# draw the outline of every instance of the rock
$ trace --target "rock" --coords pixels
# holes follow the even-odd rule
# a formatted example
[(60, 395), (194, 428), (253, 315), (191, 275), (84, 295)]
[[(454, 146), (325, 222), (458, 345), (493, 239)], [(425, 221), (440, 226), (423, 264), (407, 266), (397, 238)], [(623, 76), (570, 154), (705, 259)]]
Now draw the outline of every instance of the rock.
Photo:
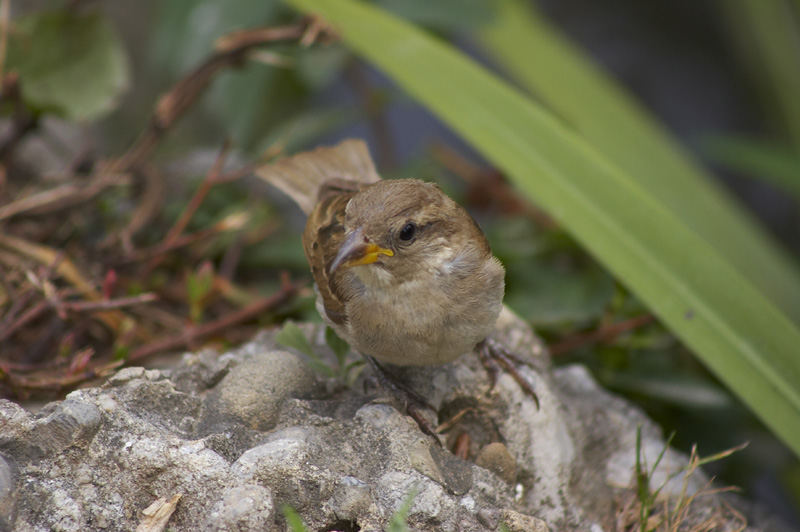
[(275, 513), (271, 491), (262, 485), (254, 484), (247, 484), (226, 488), (209, 512), (202, 529), (218, 532), (229, 532), (244, 530), (258, 530), (263, 528), (265, 524), (273, 522)]
[[(632, 488), (636, 427), (643, 426), (643, 450), (650, 462), (664, 446), (660, 431), (637, 409), (600, 389), (583, 367), (575, 366), (551, 371), (543, 346), (520, 321), (506, 311), (498, 322), (497, 339), (531, 364), (521, 371), (533, 384), (542, 403), (539, 410), (509, 376), (501, 376), (493, 390), (477, 358), (469, 355), (443, 367), (398, 369), (409, 386), (431, 402), (449, 443), (459, 438), (469, 459), (465, 461), (434, 442), (383, 393), (365, 396), (361, 380), (349, 389), (337, 380), (315, 374), (300, 355), (277, 349), (270, 332), (235, 350), (217, 357), (208, 352), (185, 356), (174, 369), (124, 368), (99, 388), (78, 390), (34, 415), (10, 401), (0, 401), (0, 530), (134, 530), (144, 519), (143, 511), (157, 501), (177, 501), (165, 527), (176, 530), (287, 530), (283, 507), (291, 506), (310, 530), (385, 530), (400, 512), (411, 530), (476, 531), (612, 530), (620, 503), (636, 493)], [(689, 514), (694, 524), (721, 508), (721, 494), (697, 498)], [(337, 364), (324, 341), (324, 327), (304, 324), (303, 329), (328, 364)], [(685, 467), (686, 457), (669, 449), (655, 478)], [(694, 494), (707, 480), (700, 471), (688, 490)], [(668, 484), (664, 494), (676, 496), (678, 488)], [(731, 514), (728, 529), (738, 524)]]
[(15, 503), (15, 497), (16, 475), (12, 464), (0, 455), (0, 531), (10, 530), (9, 518), (12, 514)]
[(203, 423), (206, 431), (213, 427), (226, 426), (233, 420), (239, 420), (252, 429), (267, 430), (277, 422), (278, 408), (288, 396), (309, 396), (314, 392), (316, 385), (312, 370), (303, 360), (291, 353), (284, 351), (262, 351), (246, 357), (229, 371), (209, 394), (206, 400), (207, 404)]
[(333, 495), (327, 502), (328, 507), (327, 511), (334, 515), (351, 516), (362, 515), (368, 512), (372, 503), (369, 484), (357, 478), (349, 476), (343, 476), (337, 480), (333, 490)]
[(88, 444), (99, 426), (101, 421), (99, 409), (94, 405), (68, 399), (61, 402), (47, 404), (35, 418), (13, 403), (3, 400), (0, 404), (0, 421), (3, 421), (4, 430), (0, 438), (0, 452), (5, 452), (13, 456), (26, 459), (35, 459), (58, 453), (70, 446)]
[(516, 477), (516, 463), (505, 445), (499, 442), (493, 442), (482, 448), (475, 461), (476, 465), (487, 469), (493, 472), (508, 483), (512, 483)]
[(503, 510), (501, 520), (509, 532), (549, 532), (549, 528), (544, 521), (535, 517), (519, 513), (512, 510)]

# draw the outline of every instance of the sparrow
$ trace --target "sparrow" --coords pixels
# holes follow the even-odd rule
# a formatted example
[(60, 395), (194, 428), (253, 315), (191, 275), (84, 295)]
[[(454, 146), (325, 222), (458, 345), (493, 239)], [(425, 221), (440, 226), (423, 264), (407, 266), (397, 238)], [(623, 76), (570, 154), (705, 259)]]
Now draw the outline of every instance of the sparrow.
[[(382, 363), (403, 366), (442, 365), (482, 345), (481, 352), (494, 358), (519, 381), (507, 356), (485, 341), (493, 331), (503, 303), (505, 270), (493, 255), (486, 237), (471, 215), (434, 184), (415, 179), (381, 180), (364, 141), (350, 139), (332, 147), (322, 147), (260, 167), (256, 174), (291, 197), (308, 216), (301, 242), (317, 288), (316, 308), (328, 325), (355, 350)], [(529, 383), (522, 386), (535, 396)]]

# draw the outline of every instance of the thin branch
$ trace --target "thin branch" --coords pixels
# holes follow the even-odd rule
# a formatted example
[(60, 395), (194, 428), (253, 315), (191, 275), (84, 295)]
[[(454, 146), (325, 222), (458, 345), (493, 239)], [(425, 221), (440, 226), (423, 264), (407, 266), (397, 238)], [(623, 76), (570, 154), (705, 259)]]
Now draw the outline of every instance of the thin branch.
[(48, 213), (84, 202), (93, 198), (108, 187), (131, 184), (130, 178), (127, 174), (115, 175), (102, 174), (94, 177), (90, 182), (83, 184), (77, 184), (71, 183), (62, 185), (18, 199), (0, 208), (0, 221), (22, 214), (41, 214)]
[[(73, 286), (78, 289), (83, 296), (90, 300), (96, 301), (103, 299), (102, 295), (84, 276), (71, 260), (66, 257), (60, 258), (63, 252), (46, 246), (8, 235), (0, 234), (0, 247), (5, 247), (23, 256), (28, 257), (45, 265), (49, 265), (58, 262), (55, 271)], [(113, 330), (117, 330), (118, 326), (124, 320), (124, 315), (118, 310), (113, 309), (99, 313), (98, 318)]]
[[(29, 284), (28, 286), (13, 302), (10, 309), (6, 313), (0, 323), (0, 341), (10, 336), (20, 325), (15, 322), (16, 316), (32, 300), (39, 291)], [(64, 253), (57, 253), (52, 259), (41, 274), (40, 278), (44, 280), (49, 280), (56, 271), (64, 259)], [(37, 316), (27, 318), (27, 322)]]
[(548, 347), (552, 356), (561, 355), (587, 345), (602, 342), (610, 342), (622, 333), (641, 327), (654, 321), (654, 316), (650, 314), (642, 314), (631, 319), (603, 326), (591, 331), (568, 337)]
[(546, 213), (531, 203), (521, 199), (519, 195), (507, 181), (502, 173), (493, 168), (481, 166), (469, 160), (451, 147), (441, 143), (434, 143), (431, 149), (432, 156), (447, 169), (462, 179), (467, 185), (467, 203), (483, 209), (493, 209), (505, 215), (514, 214), (522, 214), (543, 228), (550, 229), (556, 228), (558, 224)]
[(175, 241), (183, 232), (196, 212), (202, 204), (205, 198), (217, 181), (223, 169), (230, 147), (229, 142), (226, 141), (200, 186), (195, 192), (187, 205), (176, 222), (170, 229), (164, 239), (162, 245), (167, 247)]
[(100, 246), (101, 248), (110, 244), (118, 237), (125, 253), (130, 254), (133, 250), (132, 237), (148, 224), (161, 211), (164, 200), (164, 180), (158, 169), (153, 164), (143, 164), (139, 166), (139, 171), (143, 177), (143, 189), (139, 201), (126, 226), (116, 235), (109, 236)]
[(158, 300), (158, 295), (151, 293), (147, 293), (136, 296), (94, 301), (63, 301), (60, 294), (53, 294), (53, 297), (40, 301), (28, 309), (15, 321), (7, 326), (3, 324), (0, 328), (0, 341), (4, 341), (20, 328), (41, 316), (49, 309), (54, 309), (62, 320), (66, 319), (65, 311), (80, 312), (93, 312), (104, 311), (142, 304)]
[(83, 293), (88, 299), (101, 299), (100, 295), (90, 282), (86, 279), (70, 259), (64, 256), (62, 251), (40, 244), (5, 234), (0, 234), (0, 247), (4, 247), (15, 252), (20, 255), (27, 257), (47, 266), (57, 264), (55, 271)]
[(286, 280), (280, 290), (272, 296), (260, 299), (248, 305), (217, 320), (199, 326), (187, 328), (183, 333), (158, 340), (134, 350), (128, 357), (129, 362), (137, 361), (155, 354), (187, 347), (200, 339), (216, 334), (234, 325), (270, 311), (281, 306), (294, 297), (302, 285), (291, 283)]
[(153, 293), (145, 293), (135, 296), (125, 297), (96, 301), (66, 301), (60, 303), (65, 310), (76, 312), (93, 312), (103, 310), (115, 309), (148, 303), (158, 300), (158, 296)]
[(275, 42), (286, 40), (293, 40), (302, 38), (308, 26), (307, 22), (295, 25), (238, 30), (229, 33), (217, 39), (214, 44), (215, 52), (223, 54), (228, 53), (232, 53), (262, 45), (266, 43)]
[(5, 65), (7, 49), (7, 44), (9, 28), (10, 10), (10, 0), (2, 0), (0, 3), (0, 79), (2, 79), (5, 73)]
[(44, 390), (48, 391), (59, 390), (76, 386), (93, 378), (104, 377), (124, 364), (124, 360), (114, 360), (91, 365), (81, 372), (60, 374), (55, 376), (48, 375), (46, 376), (31, 376), (21, 375), (11, 372), (7, 372), (8, 381), (13, 385), (17, 387), (29, 390)]
[(239, 31), (224, 36), (216, 43), (216, 52), (183, 78), (167, 93), (160, 98), (155, 107), (154, 113), (148, 126), (131, 148), (123, 155), (111, 163), (114, 170), (121, 171), (131, 169), (142, 163), (151, 153), (167, 130), (187, 111), (219, 72), (225, 68), (240, 66), (244, 61), (251, 50), (259, 46), (276, 42), (301, 39), (306, 32), (307, 22), (287, 26)]
[[(149, 259), (157, 259), (162, 255), (168, 252), (187, 246), (204, 239), (218, 234), (224, 232), (239, 229), (247, 219), (246, 215), (240, 214), (232, 214), (211, 227), (197, 231), (197, 232), (179, 236), (172, 242), (168, 244), (162, 243), (153, 246), (132, 251), (128, 256), (118, 261), (117, 264), (123, 264), (134, 263)], [(146, 273), (140, 272), (143, 277)], [(153, 266), (149, 266), (146, 272)], [(271, 227), (267, 225), (267, 230)]]
[(42, 300), (32, 306), (20, 315), (20, 317), (6, 326), (4, 325), (0, 331), (0, 342), (4, 341), (10, 337), (18, 330), (25, 325), (36, 319), (45, 313), (52, 306), (49, 301)]

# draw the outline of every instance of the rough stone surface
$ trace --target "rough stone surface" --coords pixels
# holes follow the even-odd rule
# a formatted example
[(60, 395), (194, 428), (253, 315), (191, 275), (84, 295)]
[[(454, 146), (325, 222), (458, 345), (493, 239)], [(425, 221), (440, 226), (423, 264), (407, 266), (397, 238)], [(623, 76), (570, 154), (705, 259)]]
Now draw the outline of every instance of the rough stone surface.
[[(614, 530), (619, 510), (632, 493), (636, 427), (643, 426), (643, 452), (651, 464), (664, 446), (660, 431), (637, 409), (600, 389), (582, 366), (552, 370), (543, 347), (528, 328), (506, 311), (499, 320), (496, 338), (531, 365), (521, 370), (538, 391), (540, 409), (507, 374), (500, 377), (493, 390), (476, 356), (469, 355), (440, 368), (395, 369), (398, 376), (437, 409), (430, 418), (442, 428), (444, 448), (437, 445), (381, 391), (375, 392), (367, 371), (352, 386), (315, 374), (300, 354), (275, 345), (272, 333), (265, 333), (238, 349), (220, 356), (208, 351), (186, 355), (178, 366), (166, 370), (122, 369), (99, 388), (81, 389), (33, 414), (11, 401), (0, 401), (0, 530), (67, 531), (136, 529), (144, 509), (160, 497), (182, 496), (167, 526), (175, 530), (286, 530), (283, 505), (292, 506), (310, 530), (383, 530), (407, 501), (412, 501), (406, 522), (412, 530), (475, 531)], [(653, 484), (687, 465), (683, 455), (668, 449)], [(324, 327), (306, 324), (303, 329), (324, 360), (336, 364), (324, 341)], [(698, 523), (722, 505), (718, 496), (704, 496), (689, 514)], [(689, 481), (688, 494), (702, 489), (707, 480), (700, 471)], [(471, 459), (462, 461), (448, 450), (458, 440)], [(748, 530), (780, 530), (777, 525), (751, 521)], [(677, 496), (683, 486), (669, 483), (664, 496)], [(733, 517), (717, 530), (736, 529), (740, 523)]]
[(516, 462), (509, 452), (506, 446), (500, 442), (492, 442), (482, 448), (477, 456), (475, 460), (476, 465), (489, 470), (496, 474), (507, 482), (512, 483), (516, 478)]

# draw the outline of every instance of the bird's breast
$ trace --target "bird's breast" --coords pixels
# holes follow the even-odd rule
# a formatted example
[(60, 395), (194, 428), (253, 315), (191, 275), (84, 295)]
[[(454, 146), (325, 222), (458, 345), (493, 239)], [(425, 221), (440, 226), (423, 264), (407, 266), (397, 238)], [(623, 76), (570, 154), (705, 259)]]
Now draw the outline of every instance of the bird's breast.
[(393, 279), (388, 271), (368, 266), (358, 268), (370, 278), (361, 280), (364, 284), (363, 289), (346, 303), (347, 335), (354, 348), (381, 361), (399, 365), (436, 365), (446, 363), (469, 351), (492, 331), (502, 304), (503, 284), (502, 274), (492, 282), (476, 283), (474, 279), (462, 284), (443, 282), (441, 275), (427, 275), (402, 282)]

